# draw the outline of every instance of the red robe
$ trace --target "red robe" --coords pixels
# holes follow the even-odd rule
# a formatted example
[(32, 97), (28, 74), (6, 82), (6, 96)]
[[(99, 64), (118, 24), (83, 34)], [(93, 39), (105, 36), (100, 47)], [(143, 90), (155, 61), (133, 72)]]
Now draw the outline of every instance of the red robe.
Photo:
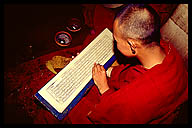
[(121, 65), (113, 69), (112, 72), (111, 77), (108, 81), (110, 88), (101, 97), (95, 85), (90, 91), (71, 111), (68, 116), (72, 123), (103, 123), (101, 124), (110, 123), (123, 123), (127, 124), (144, 123), (170, 123), (174, 118), (174, 112), (179, 105), (188, 100), (188, 73), (185, 68), (181, 57), (173, 46), (162, 41), (161, 42), (161, 46), (165, 49), (166, 55), (165, 59), (162, 63), (155, 66), (150, 69), (146, 69), (139, 65), (134, 66), (126, 65)]

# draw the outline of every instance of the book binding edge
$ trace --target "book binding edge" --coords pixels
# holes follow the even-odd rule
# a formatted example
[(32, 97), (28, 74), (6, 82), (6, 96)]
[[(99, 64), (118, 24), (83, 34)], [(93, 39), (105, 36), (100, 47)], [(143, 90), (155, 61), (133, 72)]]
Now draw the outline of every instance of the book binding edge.
[[(62, 113), (59, 112), (51, 105), (37, 92), (34, 96), (50, 111), (58, 120), (61, 120), (67, 116), (67, 115), (70, 111), (81, 99), (86, 93), (94, 84), (94, 82), (92, 78), (86, 85), (73, 100)], [(104, 65), (105, 70), (106, 70), (113, 64), (116, 59), (116, 57), (114, 54)]]

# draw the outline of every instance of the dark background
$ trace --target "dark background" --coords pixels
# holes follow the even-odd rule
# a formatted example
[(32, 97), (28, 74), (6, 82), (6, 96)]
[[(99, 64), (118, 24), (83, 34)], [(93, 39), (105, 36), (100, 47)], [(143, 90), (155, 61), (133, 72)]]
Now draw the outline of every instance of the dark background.
[[(61, 50), (67, 48), (76, 46), (81, 44), (85, 38), (88, 33), (88, 29), (84, 24), (84, 19), (82, 15), (82, 6), (79, 4), (5, 4), (4, 7), (4, 67), (5, 70), (9, 68), (14, 67), (19, 64), (26, 61), (30, 60), (42, 55), (47, 54), (54, 51)], [(68, 47), (62, 47), (57, 45), (54, 40), (55, 33), (59, 31), (65, 31), (69, 32), (72, 36), (72, 44)], [(82, 29), (78, 32), (74, 33), (67, 31), (66, 27), (67, 25), (67, 21), (71, 18), (77, 18), (81, 20), (82, 24)]]

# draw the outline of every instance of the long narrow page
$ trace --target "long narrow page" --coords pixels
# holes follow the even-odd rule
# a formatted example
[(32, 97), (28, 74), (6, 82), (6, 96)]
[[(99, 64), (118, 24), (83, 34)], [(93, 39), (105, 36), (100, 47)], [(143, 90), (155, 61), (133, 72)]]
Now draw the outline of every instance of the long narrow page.
[(85, 86), (91, 79), (92, 77), (92, 68), (95, 62), (100, 64), (103, 65), (114, 55), (113, 48), (113, 38), (112, 34), (110, 30), (106, 28), (75, 58), (43, 87), (38, 92), (46, 101), (60, 113), (62, 113), (66, 108), (73, 100)]

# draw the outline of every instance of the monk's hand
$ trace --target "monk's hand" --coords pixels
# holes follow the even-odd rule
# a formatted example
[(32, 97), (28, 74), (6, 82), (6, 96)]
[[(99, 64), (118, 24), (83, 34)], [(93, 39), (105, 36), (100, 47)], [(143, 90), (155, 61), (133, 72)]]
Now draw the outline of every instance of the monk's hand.
[(109, 89), (109, 87), (107, 81), (106, 72), (103, 66), (98, 64), (94, 63), (94, 65), (92, 69), (92, 77), (95, 83), (98, 88), (100, 93), (102, 94)]

